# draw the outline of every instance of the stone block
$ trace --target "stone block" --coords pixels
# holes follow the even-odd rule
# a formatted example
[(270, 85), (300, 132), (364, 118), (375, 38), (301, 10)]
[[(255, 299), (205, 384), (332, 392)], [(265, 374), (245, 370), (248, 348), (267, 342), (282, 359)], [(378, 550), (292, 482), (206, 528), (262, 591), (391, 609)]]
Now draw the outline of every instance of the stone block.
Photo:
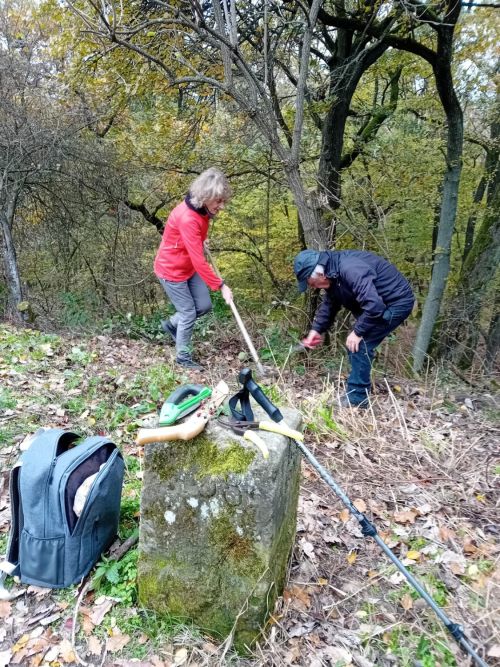
[[(212, 420), (201, 435), (189, 442), (180, 441), (150, 444), (145, 447), (144, 474), (141, 507), (138, 576), (139, 600), (145, 607), (194, 621), (199, 627), (219, 640), (226, 638), (235, 626), (234, 644), (238, 651), (245, 652), (259, 635), (284, 586), (288, 561), (295, 537), (301, 456), (297, 448), (286, 437), (258, 430), (268, 447), (271, 456), (265, 461), (256, 447)], [(292, 409), (283, 409), (285, 420), (292, 428), (300, 428), (301, 415)], [(256, 418), (263, 419), (266, 415), (255, 409)]]

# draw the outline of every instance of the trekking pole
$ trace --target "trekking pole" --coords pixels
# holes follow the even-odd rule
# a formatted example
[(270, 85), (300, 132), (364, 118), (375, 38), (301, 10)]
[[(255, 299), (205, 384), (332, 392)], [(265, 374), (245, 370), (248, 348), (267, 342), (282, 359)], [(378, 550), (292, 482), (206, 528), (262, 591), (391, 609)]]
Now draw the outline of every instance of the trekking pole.
[[(328, 472), (314, 456), (310, 450), (301, 442), (291, 438), (292, 442), (296, 445), (304, 457), (315, 469), (326, 483), (334, 492), (353, 516), (357, 519), (361, 527), (361, 531), (364, 537), (372, 537), (409, 583), (431, 608), (442, 622), (448, 631), (468, 655), (472, 657), (479, 667), (488, 667), (469, 642), (465, 636), (462, 627), (449, 618), (380, 537), (374, 524), (361, 512), (355, 507), (349, 498)], [(273, 421), (278, 422), (283, 421), (283, 415), (271, 402), (260, 387), (251, 379), (251, 369), (244, 369), (239, 376), (240, 382), (247, 386), (250, 393), (266, 412)]]
[[(260, 375), (265, 376), (265, 371), (260, 361), (257, 353), (245, 326), (233, 301), (232, 300), (229, 304), (247, 346), (255, 362)], [(214, 261), (209, 249), (205, 248), (206, 255), (212, 265), (217, 276), (222, 279), (221, 275)]]

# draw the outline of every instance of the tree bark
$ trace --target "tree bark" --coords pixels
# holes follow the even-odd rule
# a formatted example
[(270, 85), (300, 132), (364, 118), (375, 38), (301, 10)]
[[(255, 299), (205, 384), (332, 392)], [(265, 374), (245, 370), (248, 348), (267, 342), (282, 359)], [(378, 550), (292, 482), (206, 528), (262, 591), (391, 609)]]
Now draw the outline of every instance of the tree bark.
[(492, 319), (490, 323), (487, 340), (487, 346), (485, 360), (485, 370), (487, 374), (494, 373), (495, 363), (500, 347), (500, 289), (497, 293), (495, 301), (495, 307)]
[[(450, 306), (450, 329), (445, 336), (446, 349), (442, 352), (460, 368), (470, 368), (477, 351), (477, 344), (479, 337), (479, 318), (484, 302), (484, 297), (488, 290), (488, 286), (494, 279), (500, 263), (500, 178), (499, 180), (500, 166), (498, 162), (492, 181), (495, 185), (488, 208), (471, 250), (464, 265), (457, 295)], [(495, 308), (491, 314), (493, 322), (490, 328), (492, 340), (486, 342), (490, 347), (489, 354), (494, 356), (495, 340)], [(494, 305), (498, 307), (499, 294), (494, 295)]]
[(443, 296), (445, 290), (450, 269), (451, 242), (455, 224), (462, 164), (463, 138), (463, 114), (454, 88), (451, 67), (452, 60), (453, 30), (461, 8), (461, 3), (456, 1), (445, 18), (450, 20), (439, 27), (437, 53), (433, 63), (433, 67), (437, 89), (445, 112), (448, 126), (447, 140), (446, 169), (443, 184), (441, 211), (429, 291), (423, 309), (422, 319), (417, 333), (413, 351), (413, 368), (417, 372), (422, 370), (440, 310)]
[(20, 323), (24, 321), (23, 315), (18, 308), (19, 304), (23, 301), (23, 295), (12, 232), (12, 227), (9, 223), (9, 215), (13, 206), (7, 204), (6, 210), (0, 210), (0, 225), (2, 232), (2, 245), (4, 270), (8, 292), (7, 306), (5, 314), (8, 318)]
[[(483, 307), (489, 308), (489, 303), (485, 299), (486, 295), (491, 296), (491, 289), (487, 288), (494, 280), (500, 261), (500, 165), (498, 139), (500, 134), (500, 105), (498, 99), (494, 106), (490, 134), (491, 141), (486, 149), (485, 173), (475, 193), (475, 200), (478, 204), (485, 192), (487, 204), (482, 223), (477, 230), (463, 262), (456, 292), (448, 308), (446, 317), (447, 327), (442, 333), (439, 349), (440, 354), (447, 358), (460, 368), (469, 368), (477, 355), (480, 327), (480, 318)], [(495, 348), (495, 319), (496, 311), (494, 306), (491, 311), (492, 348)], [(495, 294), (494, 302), (498, 311), (499, 294)], [(467, 250), (467, 234), (471, 234), (469, 221), (466, 237)], [(489, 336), (485, 335), (487, 346), (488, 355)]]
[(345, 129), (352, 99), (362, 75), (386, 51), (389, 46), (381, 42), (369, 47), (363, 44), (363, 40), (354, 41), (354, 30), (338, 29), (338, 34), (335, 52), (330, 60), (330, 80), (329, 97), (332, 103), (326, 114), (323, 124), (322, 133), (322, 144), (318, 172), (318, 179), (323, 199), (333, 211), (340, 206), (341, 198), (341, 171), (352, 163), (352, 159), (348, 162), (343, 160), (343, 152)]

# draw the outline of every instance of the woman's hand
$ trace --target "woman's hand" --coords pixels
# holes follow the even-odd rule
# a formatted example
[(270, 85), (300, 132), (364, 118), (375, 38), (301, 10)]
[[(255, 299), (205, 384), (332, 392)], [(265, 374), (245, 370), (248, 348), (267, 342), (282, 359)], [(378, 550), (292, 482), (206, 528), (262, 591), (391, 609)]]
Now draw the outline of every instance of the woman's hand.
[(210, 246), (208, 238), (203, 241), (203, 249), (206, 255), (207, 254), (210, 252)]
[(354, 353), (359, 351), (359, 347), (361, 340), (362, 342), (362, 337), (358, 336), (353, 330), (348, 336), (346, 340), (346, 346), (350, 352)]
[(225, 301), (228, 305), (233, 301), (233, 295), (231, 289), (224, 283), (221, 288), (221, 293)]

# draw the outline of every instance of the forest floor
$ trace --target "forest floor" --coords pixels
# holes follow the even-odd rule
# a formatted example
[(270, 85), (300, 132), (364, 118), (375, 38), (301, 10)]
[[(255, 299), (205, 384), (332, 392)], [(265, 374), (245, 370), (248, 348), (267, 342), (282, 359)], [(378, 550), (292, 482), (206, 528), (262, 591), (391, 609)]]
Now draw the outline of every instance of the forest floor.
[[(303, 464), (296, 541), (286, 588), (252, 656), (240, 658), (224, 643), (203, 635), (198, 629), (138, 608), (135, 593), (137, 547), (133, 547), (118, 561), (104, 560), (90, 576), (91, 585), (55, 591), (11, 583), (20, 596), (0, 602), (0, 665), (77, 665), (129, 666), (152, 667), (231, 665), (243, 667), (294, 665), (308, 667), (353, 665), (368, 667), (375, 665), (425, 667), (471, 664), (431, 611), (411, 589), (373, 541), (362, 537), (357, 523), (308, 464)], [(500, 484), (499, 401), (485, 386), (460, 384), (442, 372), (419, 382), (396, 376), (394, 366), (386, 381), (382, 371), (377, 372), (372, 408), (365, 412), (327, 408), (337, 394), (340, 373), (324, 361), (326, 357), (317, 354), (305, 361), (288, 363), (268, 385), (279, 405), (292, 405), (303, 413), (307, 444), (357, 506), (373, 520), (383, 538), (453, 620), (463, 625), (469, 638), (488, 665), (500, 665), (499, 488)], [(118, 339), (102, 335), (84, 339), (0, 326), (0, 553), (5, 553), (10, 522), (7, 478), (25, 437), (42, 426), (67, 428), (83, 434), (105, 433), (123, 449), (127, 464), (120, 529), (121, 541), (137, 532), (143, 451), (133, 441), (142, 416), (156, 410), (173, 388), (190, 380), (212, 385), (223, 378), (236, 390), (242, 345), (235, 331), (197, 342), (208, 371), (202, 374), (178, 375), (170, 347), (141, 340)], [(389, 349), (384, 358), (394, 362), (395, 353)]]

